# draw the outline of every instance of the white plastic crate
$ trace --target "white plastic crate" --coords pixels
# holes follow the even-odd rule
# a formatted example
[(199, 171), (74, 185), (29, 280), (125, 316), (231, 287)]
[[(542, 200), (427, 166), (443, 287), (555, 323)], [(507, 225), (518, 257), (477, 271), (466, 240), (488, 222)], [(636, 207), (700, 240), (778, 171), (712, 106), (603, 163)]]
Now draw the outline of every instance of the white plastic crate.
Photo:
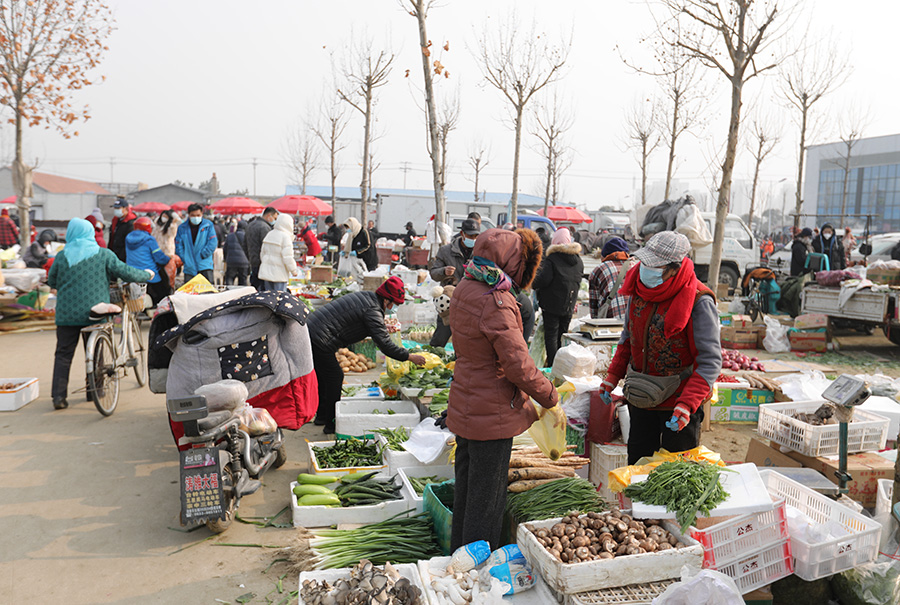
[(784, 500), (778, 500), (773, 510), (740, 515), (702, 529), (690, 528), (690, 535), (704, 546), (704, 568), (721, 570), (726, 565), (747, 557), (777, 542), (789, 539)]
[(786, 539), (764, 548), (737, 561), (717, 569), (734, 580), (743, 595), (792, 574), (794, 570), (790, 540)]
[(455, 475), (454, 467), (449, 465), (431, 465), (429, 466), (415, 466), (398, 469), (397, 474), (403, 484), (403, 492), (406, 498), (416, 509), (417, 513), (424, 511), (424, 499), (423, 495), (417, 494), (408, 477), (443, 477), (447, 480), (454, 479)]
[(15, 411), (39, 397), (39, 383), (38, 378), (31, 377), (29, 378), (0, 378), (0, 384), (10, 384), (14, 385), (12, 388), (0, 390), (0, 411)]
[(319, 466), (316, 454), (313, 447), (327, 447), (332, 446), (336, 443), (333, 441), (307, 442), (310, 460), (310, 469), (313, 474), (331, 475), (340, 476), (361, 471), (367, 472), (374, 471), (380, 471), (385, 468), (383, 464), (374, 466), (352, 467), (325, 468)]
[[(788, 448), (810, 457), (835, 456), (839, 455), (839, 424), (815, 426), (790, 417), (795, 413), (814, 413), (825, 401), (815, 401), (763, 404), (759, 406), (758, 434)], [(890, 420), (873, 412), (856, 409), (853, 415), (853, 420), (848, 426), (848, 453), (856, 453), (884, 449)]]
[(880, 515), (891, 515), (891, 505), (893, 493), (893, 479), (878, 479), (877, 484), (875, 514), (876, 518)]
[(791, 548), (794, 559), (794, 573), (804, 580), (811, 581), (832, 575), (874, 560), (877, 555), (881, 530), (881, 525), (872, 519), (854, 511), (772, 470), (760, 469), (760, 475), (771, 496), (776, 499), (783, 499), (787, 506), (795, 508), (819, 525), (835, 521), (850, 533), (846, 536), (812, 544), (797, 536), (791, 535)]
[(520, 524), (517, 531), (517, 544), (531, 565), (540, 572), (545, 581), (552, 589), (567, 594), (574, 594), (600, 589), (681, 577), (683, 566), (700, 570), (703, 558), (703, 547), (691, 537), (682, 535), (678, 526), (664, 519), (661, 525), (685, 544), (685, 548), (673, 549), (651, 553), (645, 553), (608, 559), (568, 564), (553, 558), (528, 527), (549, 528), (559, 522), (557, 518)]
[[(307, 580), (326, 581), (332, 584), (336, 581), (343, 578), (349, 579), (350, 575), (350, 568), (341, 568), (343, 569), (323, 570), (319, 570), (307, 572), (301, 572), (299, 575), (298, 590), (302, 590), (303, 582)], [(416, 564), (397, 564), (395, 567), (401, 576), (409, 579), (410, 583), (420, 588), (423, 592), (423, 598), (425, 595), (425, 587), (422, 581)], [(300, 605), (306, 605), (307, 602), (301, 596), (299, 601)]]
[[(290, 493), (292, 513), (292, 522), (295, 527), (326, 527), (342, 523), (363, 524), (375, 523), (386, 520), (396, 515), (401, 515), (405, 512), (411, 514), (409, 501), (404, 497), (398, 500), (391, 500), (371, 505), (344, 507), (314, 506), (299, 506), (297, 497), (293, 492), (293, 488), (299, 484), (295, 481), (290, 484)], [(336, 486), (325, 486), (330, 488)]]
[(598, 489), (598, 493), (609, 502), (616, 502), (616, 494), (610, 491), (608, 473), (613, 470), (627, 465), (627, 446), (590, 443), (589, 456), (590, 461), (588, 478)]
[(668, 587), (677, 581), (673, 579), (630, 585), (580, 593), (568, 596), (566, 605), (646, 605), (651, 603), (653, 599), (663, 594)]
[(394, 401), (374, 400), (341, 400), (336, 403), (335, 418), (335, 434), (337, 438), (357, 437), (362, 438), (373, 438), (373, 429), (382, 428), (394, 429), (400, 427), (413, 428), (421, 421), (421, 415), (416, 405), (409, 401), (398, 400)]

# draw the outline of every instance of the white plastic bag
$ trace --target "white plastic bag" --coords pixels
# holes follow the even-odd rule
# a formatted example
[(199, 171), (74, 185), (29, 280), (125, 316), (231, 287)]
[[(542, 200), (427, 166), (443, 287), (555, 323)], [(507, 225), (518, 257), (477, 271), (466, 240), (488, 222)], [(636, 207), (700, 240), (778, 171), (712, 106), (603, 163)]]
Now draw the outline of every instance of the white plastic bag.
[(338, 276), (346, 277), (351, 275), (352, 269), (352, 265), (349, 257), (343, 256), (339, 259), (337, 270)]
[(774, 380), (780, 385), (783, 394), (793, 401), (804, 401), (817, 400), (821, 399), (822, 393), (830, 386), (832, 381), (828, 380), (822, 372), (816, 371), (807, 371), (805, 370), (799, 373), (791, 373)]
[(684, 234), (694, 247), (701, 247), (709, 244), (713, 242), (713, 237), (705, 223), (697, 206), (693, 204), (685, 204), (678, 211), (676, 215), (676, 224), (675, 231)]
[(732, 578), (718, 571), (704, 569), (693, 575), (697, 571), (686, 566), (682, 570), (682, 580), (669, 586), (664, 593), (653, 600), (651, 605), (744, 605), (744, 601), (736, 584)]
[(201, 386), (195, 390), (194, 394), (204, 396), (206, 399), (208, 411), (213, 412), (226, 410), (233, 411), (244, 404), (249, 396), (247, 387), (244, 383), (238, 380), (230, 379), (226, 379), (210, 384)]
[(782, 324), (777, 320), (767, 315), (764, 318), (767, 330), (763, 343), (767, 352), (772, 353), (789, 352), (791, 349), (790, 341), (788, 335), (790, 328)]
[(568, 397), (562, 405), (568, 420), (587, 425), (590, 414), (590, 403), (591, 393), (601, 389), (603, 378), (595, 375), (577, 378), (567, 376), (564, 378), (575, 387), (575, 391)]
[(567, 376), (578, 378), (589, 376), (593, 374), (596, 366), (597, 361), (596, 357), (590, 350), (575, 343), (573, 343), (558, 350), (552, 366), (551, 375), (556, 378), (563, 379)]
[(453, 434), (447, 429), (442, 429), (436, 426), (433, 418), (425, 418), (412, 431), (408, 440), (402, 443), (403, 448), (414, 456), (420, 462), (426, 465), (435, 461), (444, 451), (449, 440), (454, 438)]

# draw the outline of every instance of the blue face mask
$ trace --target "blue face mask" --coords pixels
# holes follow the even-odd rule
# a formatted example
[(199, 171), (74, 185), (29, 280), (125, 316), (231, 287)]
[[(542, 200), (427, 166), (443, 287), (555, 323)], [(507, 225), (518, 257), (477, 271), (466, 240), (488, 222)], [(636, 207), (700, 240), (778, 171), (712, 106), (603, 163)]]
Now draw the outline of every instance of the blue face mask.
[(640, 280), (646, 287), (651, 288), (657, 287), (663, 283), (663, 276), (664, 268), (653, 268), (647, 267), (642, 264), (640, 266)]
[(474, 247), (476, 240), (474, 239), (470, 239), (466, 237), (463, 238), (463, 245), (469, 248), (474, 248)]
[(195, 216), (191, 216), (190, 219), (191, 224), (198, 225), (202, 222), (202, 216), (200, 217)]

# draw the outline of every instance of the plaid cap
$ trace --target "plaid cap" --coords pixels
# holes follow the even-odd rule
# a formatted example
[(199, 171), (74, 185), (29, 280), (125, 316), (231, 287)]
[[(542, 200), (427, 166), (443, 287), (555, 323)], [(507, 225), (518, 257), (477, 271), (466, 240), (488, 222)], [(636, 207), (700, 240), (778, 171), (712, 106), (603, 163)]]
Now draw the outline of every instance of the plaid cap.
[(663, 231), (652, 236), (645, 246), (638, 251), (634, 255), (641, 263), (647, 267), (655, 268), (662, 267), (670, 263), (682, 262), (690, 251), (691, 247), (689, 240), (685, 235), (670, 231)]
[(405, 299), (405, 289), (403, 281), (397, 276), (391, 276), (378, 287), (376, 291), (376, 294), (399, 305), (404, 303)]

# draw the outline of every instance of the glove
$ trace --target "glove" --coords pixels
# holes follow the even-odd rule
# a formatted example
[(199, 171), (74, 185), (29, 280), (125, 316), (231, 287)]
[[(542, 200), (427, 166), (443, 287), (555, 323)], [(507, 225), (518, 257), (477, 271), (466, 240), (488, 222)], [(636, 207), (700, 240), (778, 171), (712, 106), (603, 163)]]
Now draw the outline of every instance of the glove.
[(339, 255), (341, 258), (345, 256), (346, 255), (345, 251), (340, 251)]
[(674, 407), (673, 414), (670, 420), (666, 422), (666, 427), (675, 432), (680, 432), (689, 423), (691, 414), (690, 410), (686, 405), (679, 403)]
[(350, 256), (352, 257), (356, 257), (357, 256), (357, 252), (354, 250), (350, 252)]
[(447, 427), (446, 423), (447, 415), (447, 410), (444, 410), (439, 417), (434, 419), (434, 425), (442, 429), (446, 429)]
[(612, 402), (611, 393), (615, 388), (616, 385), (612, 382), (610, 377), (608, 377), (602, 381), (600, 391), (599, 391), (601, 400), (606, 404), (611, 404)]

